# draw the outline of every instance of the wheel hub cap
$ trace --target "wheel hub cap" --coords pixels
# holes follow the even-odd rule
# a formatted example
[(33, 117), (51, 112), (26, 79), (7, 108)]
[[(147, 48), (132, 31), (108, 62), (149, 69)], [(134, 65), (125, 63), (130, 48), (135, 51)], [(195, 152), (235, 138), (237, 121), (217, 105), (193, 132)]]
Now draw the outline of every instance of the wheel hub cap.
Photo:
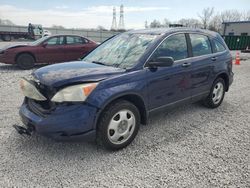
[(110, 121), (109, 125), (108, 126), (108, 132), (107, 130), (109, 140), (114, 144), (121, 144), (125, 142), (130, 138), (134, 131), (136, 123), (135, 117), (133, 113), (129, 110), (121, 110), (114, 115)]
[(214, 87), (213, 91), (213, 95), (212, 97), (214, 104), (218, 104), (222, 99), (223, 97), (224, 87), (222, 83), (220, 82), (218, 82)]

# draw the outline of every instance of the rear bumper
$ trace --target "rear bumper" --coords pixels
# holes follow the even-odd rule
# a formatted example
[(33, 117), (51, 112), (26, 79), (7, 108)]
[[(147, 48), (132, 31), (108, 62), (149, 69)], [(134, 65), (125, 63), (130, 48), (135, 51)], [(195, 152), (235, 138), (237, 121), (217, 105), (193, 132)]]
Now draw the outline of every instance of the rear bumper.
[(49, 138), (60, 141), (73, 141), (77, 140), (90, 141), (95, 139), (96, 131), (94, 128), (95, 117), (97, 109), (94, 107), (84, 104), (76, 104), (65, 106), (61, 106), (57, 108), (52, 112), (43, 116), (31, 110), (26, 102), (24, 102), (21, 107), (19, 113), (21, 117), (22, 122), (28, 127), (32, 127), (35, 132)]

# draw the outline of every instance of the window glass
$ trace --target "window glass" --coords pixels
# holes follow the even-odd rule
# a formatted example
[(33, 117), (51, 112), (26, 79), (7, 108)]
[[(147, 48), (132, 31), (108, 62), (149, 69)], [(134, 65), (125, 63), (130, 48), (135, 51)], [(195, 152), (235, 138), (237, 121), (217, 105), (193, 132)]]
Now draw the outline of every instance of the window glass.
[(160, 57), (164, 56), (171, 57), (175, 60), (180, 60), (188, 57), (187, 45), (186, 41), (185, 34), (176, 34), (166, 39), (157, 49), (152, 57), (152, 60), (154, 60)]
[(67, 44), (84, 44), (85, 42), (86, 41), (82, 41), (84, 40), (80, 37), (71, 36), (67, 36)]
[(53, 37), (47, 40), (47, 44), (50, 45), (59, 45), (63, 44), (64, 40), (64, 37), (62, 36), (60, 37)]
[(153, 34), (122, 33), (106, 41), (100, 45), (83, 59), (83, 61), (90, 62), (100, 62), (105, 65), (110, 66), (122, 68), (126, 68), (125, 69), (133, 67), (143, 55), (145, 52), (153, 42), (158, 36)]
[(190, 34), (191, 43), (192, 47), (193, 55), (194, 57), (197, 56), (205, 55), (210, 54), (212, 53), (211, 49), (211, 45), (209, 40), (207, 36), (196, 34)]
[(214, 41), (214, 52), (216, 53), (217, 52), (221, 52), (227, 50), (225, 48), (219, 41), (215, 40)]

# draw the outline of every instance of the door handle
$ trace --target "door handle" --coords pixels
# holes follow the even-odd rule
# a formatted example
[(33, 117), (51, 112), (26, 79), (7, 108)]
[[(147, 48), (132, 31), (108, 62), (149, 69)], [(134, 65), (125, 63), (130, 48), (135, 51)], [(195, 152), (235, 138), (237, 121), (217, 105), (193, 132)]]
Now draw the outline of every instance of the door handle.
[(217, 57), (212, 57), (211, 59), (212, 61), (216, 61), (217, 59)]
[(182, 67), (187, 67), (191, 66), (191, 63), (186, 63), (188, 62), (184, 63), (183, 62)]

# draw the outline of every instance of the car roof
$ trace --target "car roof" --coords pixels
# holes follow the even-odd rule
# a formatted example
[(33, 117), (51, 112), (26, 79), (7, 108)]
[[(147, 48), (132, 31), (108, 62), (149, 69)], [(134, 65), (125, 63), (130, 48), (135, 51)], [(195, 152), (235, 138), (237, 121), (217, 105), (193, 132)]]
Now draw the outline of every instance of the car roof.
[(56, 34), (54, 35), (50, 35), (49, 37), (63, 36), (73, 36), (87, 38), (85, 37), (80, 35), (68, 34)]
[(138, 30), (134, 30), (128, 31), (128, 33), (143, 34), (160, 35), (168, 34), (178, 32), (197, 32), (199, 33), (211, 35), (216, 37), (217, 35), (218, 37), (218, 33), (209, 30), (194, 28), (180, 27), (177, 27), (173, 28), (155, 28)]

